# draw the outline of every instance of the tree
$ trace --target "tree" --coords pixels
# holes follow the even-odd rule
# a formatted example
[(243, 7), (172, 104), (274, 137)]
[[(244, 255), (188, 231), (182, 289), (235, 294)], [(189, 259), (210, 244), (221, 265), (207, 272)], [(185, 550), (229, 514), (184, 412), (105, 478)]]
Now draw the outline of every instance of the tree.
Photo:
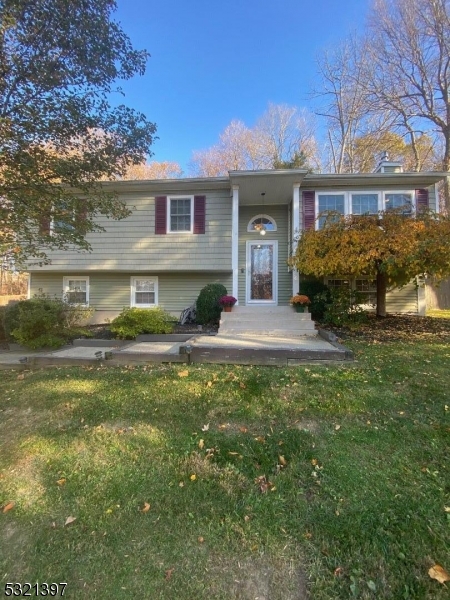
[[(367, 59), (371, 67), (372, 76), (364, 79), (369, 103), (373, 109), (394, 114), (397, 125), (409, 133), (410, 141), (414, 145), (416, 133), (423, 131), (438, 137), (443, 143), (442, 170), (450, 171), (450, 0), (375, 0), (367, 36), (371, 43), (366, 45)], [(448, 212), (450, 209), (450, 185), (447, 179), (445, 204)]]
[[(88, 250), (85, 233), (101, 229), (95, 222), (95, 217), (101, 214), (114, 218), (122, 218), (128, 214), (123, 204), (110, 192), (97, 183), (100, 179), (113, 179), (122, 176), (129, 165), (142, 162), (153, 140), (156, 128), (145, 116), (123, 105), (113, 106), (110, 100), (116, 80), (125, 80), (137, 73), (143, 74), (148, 56), (147, 52), (134, 50), (129, 39), (111, 16), (116, 7), (113, 0), (0, 0), (0, 243), (14, 251), (16, 261), (30, 256), (45, 261), (47, 249), (74, 246)], [(48, 225), (50, 219), (61, 224), (50, 232)]]
[(178, 178), (182, 176), (183, 171), (178, 163), (170, 161), (163, 161), (161, 162), (155, 161), (148, 163), (144, 162), (136, 165), (130, 165), (121, 179), (126, 180), (141, 180)]
[(425, 211), (413, 216), (405, 216), (398, 210), (381, 212), (377, 215), (353, 215), (343, 216), (334, 212), (328, 215), (324, 225), (320, 230), (310, 229), (303, 232), (298, 242), (296, 252), (290, 262), (302, 275), (313, 275), (317, 277), (350, 278), (363, 277), (377, 281), (377, 316), (386, 316), (386, 290), (404, 286), (415, 276), (426, 274), (433, 277), (438, 281), (450, 275), (450, 219), (443, 215)]
[(283, 168), (313, 168), (318, 166), (317, 151), (311, 115), (295, 107), (284, 105), (269, 104), (268, 108), (252, 129), (248, 128), (242, 121), (232, 121), (219, 136), (219, 142), (208, 149), (194, 152), (191, 164), (191, 170), (194, 175), (210, 177), (224, 175), (230, 170), (245, 170)]

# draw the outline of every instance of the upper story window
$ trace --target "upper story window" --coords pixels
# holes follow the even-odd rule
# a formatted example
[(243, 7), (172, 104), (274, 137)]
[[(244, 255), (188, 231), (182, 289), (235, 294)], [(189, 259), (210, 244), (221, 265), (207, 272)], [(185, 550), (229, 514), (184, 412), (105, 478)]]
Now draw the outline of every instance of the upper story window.
[[(318, 193), (318, 214), (327, 211), (337, 212), (343, 215), (345, 214), (345, 193)], [(318, 221), (318, 228), (321, 229), (325, 222), (327, 216), (321, 216)]]
[(384, 200), (385, 210), (391, 210), (403, 208), (402, 209), (403, 214), (411, 214), (414, 208), (413, 201), (414, 196), (412, 192), (407, 191), (405, 192), (384, 192)]
[(89, 277), (63, 277), (63, 291), (64, 299), (67, 303), (77, 305), (89, 306)]
[(168, 198), (168, 222), (167, 231), (176, 233), (185, 232), (191, 233), (193, 230), (193, 197), (189, 196), (173, 196)]
[(260, 233), (264, 231), (267, 232), (272, 232), (277, 231), (277, 225), (274, 219), (267, 215), (263, 214), (259, 214), (252, 218), (249, 222), (247, 228), (247, 232)]
[(351, 214), (361, 215), (368, 214), (372, 215), (378, 213), (379, 195), (378, 193), (367, 193), (351, 193)]

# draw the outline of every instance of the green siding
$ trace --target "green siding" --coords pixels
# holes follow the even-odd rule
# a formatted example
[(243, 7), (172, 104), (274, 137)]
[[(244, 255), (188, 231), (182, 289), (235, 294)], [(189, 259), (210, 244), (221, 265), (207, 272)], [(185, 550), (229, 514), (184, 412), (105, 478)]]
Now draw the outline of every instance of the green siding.
[[(278, 240), (278, 305), (287, 305), (292, 294), (292, 277), (287, 265), (288, 253), (288, 209), (287, 205), (267, 205), (265, 206), (245, 206), (240, 208), (239, 215), (239, 245), (238, 254), (239, 276), (238, 283), (239, 289), (238, 300), (241, 305), (245, 305), (246, 299), (246, 275), (247, 271), (246, 260), (246, 241), (253, 241)], [(277, 232), (270, 232), (263, 238), (257, 233), (247, 232), (247, 227), (250, 219), (259, 214), (265, 214), (273, 218), (277, 225)]]
[[(176, 274), (159, 274), (151, 272), (130, 274), (124, 273), (105, 273), (89, 272), (90, 306), (98, 310), (109, 310), (118, 311), (130, 306), (131, 298), (131, 276), (142, 276), (149, 275), (158, 277), (158, 285), (159, 305), (166, 310), (176, 313), (191, 305), (196, 300), (201, 289), (209, 283), (222, 283), (231, 294), (232, 278), (231, 273), (219, 274), (215, 273), (189, 274), (182, 273)], [(63, 277), (68, 273), (31, 273), (31, 297), (41, 290), (45, 293), (54, 296), (61, 297), (63, 288)]]
[(403, 313), (407, 312), (416, 313), (418, 312), (418, 299), (417, 288), (414, 282), (411, 282), (403, 288), (388, 292), (386, 299), (386, 311), (391, 313), (396, 312)]
[[(48, 253), (52, 263), (43, 267), (29, 267), (33, 271), (95, 271), (99, 270), (161, 272), (169, 270), (212, 271), (227, 271), (231, 269), (231, 202), (229, 189), (202, 192), (206, 197), (206, 234), (177, 234), (155, 235), (155, 196), (142, 193), (128, 194), (122, 198), (133, 212), (129, 217), (120, 221), (108, 220), (100, 216), (97, 221), (106, 231), (89, 234), (86, 239), (92, 246), (92, 252), (64, 251), (53, 251)], [(169, 191), (163, 195), (171, 195)]]

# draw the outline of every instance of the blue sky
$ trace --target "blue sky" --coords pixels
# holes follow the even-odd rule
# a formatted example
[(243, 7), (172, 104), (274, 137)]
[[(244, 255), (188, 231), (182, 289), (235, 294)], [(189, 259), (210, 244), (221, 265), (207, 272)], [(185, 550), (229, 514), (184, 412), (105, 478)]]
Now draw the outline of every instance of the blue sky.
[(152, 147), (154, 154), (151, 160), (172, 160), (180, 163), (187, 176), (192, 151), (206, 148), (217, 142), (220, 133), (235, 118), (252, 126), (265, 110), (269, 102), (311, 107), (309, 95), (316, 79), (316, 56), (321, 49), (331, 47), (349, 33), (363, 26), (371, 0), (231, 0), (227, 2), (166, 0), (155, 2), (143, 0), (118, 0), (118, 9), (115, 16), (131, 39), (134, 47), (147, 50), (151, 54), (145, 75), (122, 83), (126, 104), (145, 113), (149, 119), (157, 124), (159, 138)]

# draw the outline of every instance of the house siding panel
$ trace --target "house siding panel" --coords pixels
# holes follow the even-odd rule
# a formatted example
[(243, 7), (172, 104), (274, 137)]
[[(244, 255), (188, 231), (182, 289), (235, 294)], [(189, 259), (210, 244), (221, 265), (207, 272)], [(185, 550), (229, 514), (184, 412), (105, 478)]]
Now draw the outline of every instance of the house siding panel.
[[(272, 206), (245, 206), (240, 208), (239, 215), (239, 248), (238, 253), (239, 275), (238, 283), (239, 289), (239, 303), (245, 306), (246, 298), (246, 241), (271, 240), (278, 240), (278, 305), (287, 305), (292, 294), (292, 276), (288, 269), (287, 263), (288, 255), (288, 205), (274, 205)], [(274, 219), (277, 225), (277, 232), (270, 232), (262, 239), (258, 233), (247, 232), (247, 227), (249, 222), (252, 217), (259, 214), (266, 214)]]
[[(126, 219), (119, 221), (97, 218), (106, 231), (89, 234), (87, 238), (92, 248), (92, 252), (66, 251), (53, 251), (48, 253), (52, 264), (44, 266), (46, 271), (97, 271), (106, 269), (118, 271), (145, 271), (160, 272), (169, 270), (210, 271), (227, 271), (231, 269), (231, 203), (228, 190), (206, 192), (206, 231), (204, 235), (192, 234), (155, 234), (155, 197), (144, 194), (127, 195), (126, 201), (133, 213)], [(41, 270), (37, 267), (29, 267), (32, 271)]]
[[(231, 294), (232, 278), (231, 273), (205, 273), (197, 274), (175, 273), (167, 273), (159, 274), (154, 272), (122, 273), (102, 273), (90, 272), (89, 276), (90, 290), (90, 306), (99, 311), (113, 311), (117, 313), (126, 307), (130, 306), (131, 295), (130, 286), (130, 277), (134, 275), (145, 277), (145, 275), (158, 277), (159, 299), (159, 306), (178, 316), (181, 311), (195, 302), (201, 289), (209, 283), (222, 283)], [(43, 292), (51, 296), (62, 297), (64, 273), (32, 273), (30, 282), (31, 296), (37, 293)]]
[(414, 282), (411, 282), (404, 287), (387, 293), (386, 300), (386, 308), (388, 313), (393, 313), (397, 312), (402, 313), (409, 312), (414, 313), (418, 313), (418, 298), (417, 289)]

